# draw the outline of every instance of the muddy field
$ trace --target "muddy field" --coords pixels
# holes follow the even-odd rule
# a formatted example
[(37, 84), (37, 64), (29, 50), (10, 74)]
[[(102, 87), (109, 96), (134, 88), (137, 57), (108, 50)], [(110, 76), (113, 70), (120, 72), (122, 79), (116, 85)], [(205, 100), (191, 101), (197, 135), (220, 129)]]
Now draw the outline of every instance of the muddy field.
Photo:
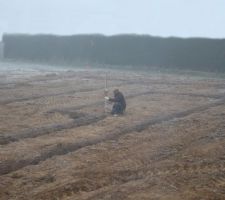
[(114, 117), (104, 111), (104, 99), (105, 71), (85, 69), (79, 70), (44, 70), (44, 68), (33, 70), (27, 68), (19, 70), (9, 64), (0, 72), (0, 200), (131, 200), (178, 200), (182, 199), (193, 200), (225, 200), (225, 79), (212, 76), (195, 76), (166, 73), (153, 73), (118, 71), (109, 71), (108, 82), (110, 97), (114, 88), (119, 88), (124, 94), (127, 100), (127, 109), (125, 115), (118, 117)]

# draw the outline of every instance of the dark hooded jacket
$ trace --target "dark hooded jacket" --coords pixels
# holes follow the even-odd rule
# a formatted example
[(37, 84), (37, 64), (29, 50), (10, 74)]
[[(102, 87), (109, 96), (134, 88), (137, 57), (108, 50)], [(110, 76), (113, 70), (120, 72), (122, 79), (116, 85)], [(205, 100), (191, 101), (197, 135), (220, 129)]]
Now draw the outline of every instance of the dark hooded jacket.
[(110, 98), (109, 101), (116, 103), (119, 103), (120, 104), (123, 111), (126, 109), (126, 102), (123, 94), (119, 91), (115, 93), (114, 94), (114, 98)]

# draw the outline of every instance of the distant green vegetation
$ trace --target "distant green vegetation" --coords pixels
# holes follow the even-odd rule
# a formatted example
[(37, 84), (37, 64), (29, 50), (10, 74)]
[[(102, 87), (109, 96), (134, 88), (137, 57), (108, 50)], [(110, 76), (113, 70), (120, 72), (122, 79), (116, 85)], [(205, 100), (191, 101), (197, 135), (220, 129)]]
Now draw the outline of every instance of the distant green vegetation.
[(141, 68), (157, 67), (182, 69), (208, 71), (225, 72), (225, 39), (214, 39), (192, 38), (187, 39), (175, 38), (166, 38), (154, 37), (146, 35), (117, 35), (113, 36), (93, 35), (53, 36), (55, 35), (34, 35), (12, 34), (6, 34), (3, 36), (4, 48), (4, 54), (5, 58), (12, 59), (46, 62), (59, 61), (66, 63), (82, 63), (93, 64), (91, 63), (125, 66), (131, 66)]

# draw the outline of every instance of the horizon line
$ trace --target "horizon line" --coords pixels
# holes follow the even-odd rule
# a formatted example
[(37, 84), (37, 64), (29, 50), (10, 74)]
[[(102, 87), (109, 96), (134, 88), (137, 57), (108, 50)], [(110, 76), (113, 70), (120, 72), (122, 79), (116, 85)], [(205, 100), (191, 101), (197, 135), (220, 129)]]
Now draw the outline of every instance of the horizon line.
[(168, 39), (172, 38), (183, 39), (206, 39), (219, 40), (223, 40), (225, 39), (225, 35), (224, 37), (216, 37), (198, 36), (185, 36), (187, 37), (181, 36), (177, 36), (173, 35), (167, 36), (153, 35), (146, 33), (119, 33), (113, 34), (95, 33), (83, 33), (65, 34), (47, 33), (20, 33), (14, 32), (16, 33), (2, 33), (0, 42), (4, 41), (2, 40), (5, 34), (6, 35), (20, 35), (37, 36), (51, 36), (62, 37), (79, 36), (101, 36), (106, 37), (123, 36), (145, 36), (159, 38)]

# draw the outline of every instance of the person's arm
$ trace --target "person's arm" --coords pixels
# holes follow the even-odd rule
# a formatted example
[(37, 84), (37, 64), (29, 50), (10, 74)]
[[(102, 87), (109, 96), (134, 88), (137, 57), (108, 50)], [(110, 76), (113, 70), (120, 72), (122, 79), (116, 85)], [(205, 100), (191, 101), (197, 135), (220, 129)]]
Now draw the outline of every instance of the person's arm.
[(110, 98), (109, 101), (114, 102), (121, 102), (122, 100), (122, 99), (121, 95), (117, 95), (113, 98)]
[(112, 102), (116, 102), (116, 99), (114, 98), (109, 98), (109, 101)]

